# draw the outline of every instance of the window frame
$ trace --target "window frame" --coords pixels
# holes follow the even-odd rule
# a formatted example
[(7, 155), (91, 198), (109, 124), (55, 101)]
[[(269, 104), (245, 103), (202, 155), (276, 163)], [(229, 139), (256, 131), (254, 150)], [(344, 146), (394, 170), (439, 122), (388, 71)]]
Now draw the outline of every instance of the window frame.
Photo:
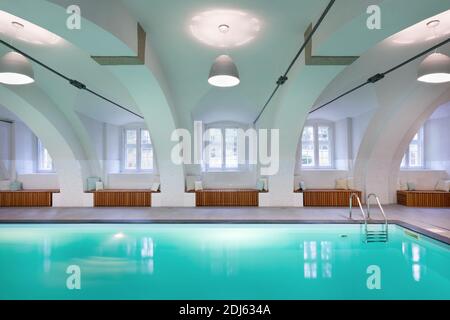
[[(239, 163), (239, 147), (237, 146), (237, 158), (238, 163), (237, 167), (231, 168), (226, 168), (226, 130), (233, 129), (237, 130), (241, 129), (245, 131), (245, 130), (249, 129), (243, 125), (238, 123), (230, 122), (231, 123), (212, 123), (205, 126), (205, 138), (203, 142), (203, 148), (202, 157), (203, 163), (202, 168), (203, 172), (210, 173), (244, 172), (249, 170), (248, 158), (246, 157), (245, 164)], [(222, 141), (222, 164), (221, 168), (211, 168), (209, 165), (208, 156), (206, 153), (206, 148), (209, 142), (209, 136), (206, 136), (210, 129), (217, 129), (221, 131)], [(239, 143), (239, 140), (236, 142)]]
[[(41, 140), (40, 140), (37, 136), (35, 140), (36, 144), (36, 165), (35, 172), (45, 174), (56, 173), (56, 172), (53, 159), (50, 154), (48, 150), (49, 149), (46, 149)], [(51, 160), (51, 169), (45, 169), (41, 167), (42, 162), (41, 162), (43, 154), (46, 150)]]
[[(122, 126), (121, 153), (120, 165), (121, 173), (155, 173), (155, 157), (153, 145), (151, 137), (150, 132), (145, 126), (141, 125), (132, 125), (123, 127)], [(136, 130), (136, 169), (130, 169), (125, 167), (126, 156), (127, 148), (130, 144), (127, 143), (127, 132), (132, 130)], [(152, 169), (142, 169), (142, 131), (148, 131), (150, 136), (150, 143), (149, 145), (152, 152)]]
[[(307, 121), (304, 126), (301, 132), (300, 140), (299, 157), (299, 163), (301, 170), (332, 170), (336, 168), (335, 159), (335, 145), (334, 124), (332, 121), (320, 120), (316, 120), (314, 121)], [(313, 166), (307, 166), (303, 165), (302, 159), (303, 153), (303, 134), (306, 127), (313, 127), (313, 132), (314, 160)], [(328, 141), (330, 156), (330, 165), (320, 165), (319, 160), (320, 162), (319, 144), (320, 146), (318, 131), (319, 133), (319, 127), (328, 127), (329, 133), (329, 137)]]
[[(405, 152), (403, 156), (401, 161), (400, 168), (402, 170), (421, 170), (426, 169), (425, 160), (425, 148), (424, 141), (425, 131), (424, 126), (421, 126), (420, 128), (408, 144)], [(411, 144), (415, 143), (414, 138), (417, 133), (418, 137), (418, 150), (420, 157), (420, 163), (422, 163), (418, 166), (411, 166), (410, 163), (410, 150)]]

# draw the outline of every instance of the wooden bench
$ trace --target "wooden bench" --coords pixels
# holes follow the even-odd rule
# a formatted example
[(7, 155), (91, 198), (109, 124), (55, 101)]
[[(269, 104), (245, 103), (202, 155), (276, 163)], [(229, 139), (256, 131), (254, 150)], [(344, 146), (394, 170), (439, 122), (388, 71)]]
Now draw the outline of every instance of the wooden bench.
[(207, 189), (200, 191), (196, 191), (196, 206), (200, 207), (207, 206), (213, 206), (228, 207), (232, 206), (243, 207), (257, 207), (259, 200), (259, 190), (253, 189)]
[(450, 207), (450, 192), (427, 190), (418, 191), (397, 191), (397, 203), (401, 205), (413, 207)]
[(115, 189), (106, 189), (104, 190), (94, 191), (94, 207), (151, 207), (151, 198), (152, 190), (133, 190), (127, 189), (123, 190)]
[(59, 193), (59, 190), (22, 190), (18, 191), (0, 191), (0, 207), (52, 207), (52, 203), (53, 193)]
[[(325, 206), (332, 207), (348, 207), (350, 203), (349, 201), (351, 193), (356, 193), (361, 199), (361, 191), (356, 190), (326, 189), (309, 189), (303, 191), (303, 204), (305, 207), (316, 206), (321, 207)], [(357, 200), (353, 197), (352, 202), (353, 207), (358, 205)], [(360, 200), (363, 202), (363, 199)]]

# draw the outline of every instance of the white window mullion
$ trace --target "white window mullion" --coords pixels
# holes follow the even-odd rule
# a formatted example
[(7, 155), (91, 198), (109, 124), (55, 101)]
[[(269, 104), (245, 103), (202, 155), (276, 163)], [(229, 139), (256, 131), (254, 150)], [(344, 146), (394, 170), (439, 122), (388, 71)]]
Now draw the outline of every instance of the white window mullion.
[(314, 150), (315, 154), (314, 159), (314, 167), (316, 167), (316, 168), (320, 166), (319, 161), (319, 143), (318, 130), (318, 126), (316, 123), (314, 126)]

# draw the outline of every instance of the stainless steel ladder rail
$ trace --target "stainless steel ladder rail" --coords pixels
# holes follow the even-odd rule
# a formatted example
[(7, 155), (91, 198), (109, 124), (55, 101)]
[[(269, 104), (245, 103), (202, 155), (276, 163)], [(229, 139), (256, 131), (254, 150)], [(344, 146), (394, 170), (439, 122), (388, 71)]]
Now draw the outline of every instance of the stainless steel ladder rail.
[[(372, 193), (368, 195), (366, 199), (367, 207), (367, 216), (362, 205), (359, 196), (355, 193), (351, 193), (349, 200), (349, 218), (352, 219), (352, 201), (355, 196), (362, 214), (364, 220), (365, 238), (365, 243), (372, 242), (388, 242), (388, 222), (387, 217), (377, 195)], [(384, 223), (383, 227), (381, 231), (373, 230), (369, 230), (368, 225), (368, 220), (370, 220), (370, 198), (375, 197), (377, 203), (381, 211), (384, 218)]]
[(350, 196), (349, 201), (349, 218), (352, 219), (352, 203), (353, 197), (356, 197), (357, 201), (363, 217), (365, 226), (365, 232), (367, 237), (368, 226), (367, 225), (367, 218), (362, 205), (359, 197), (356, 193), (352, 193)]
[(382, 206), (378, 197), (375, 193), (371, 193), (366, 196), (367, 209), (367, 215), (370, 220), (370, 200), (372, 197), (376, 200), (378, 207), (378, 209), (379, 207), (384, 219), (384, 224), (381, 231), (370, 230), (366, 235), (366, 242), (387, 242), (389, 239), (389, 229), (387, 217)]
[(367, 195), (367, 215), (369, 218), (370, 220), (370, 198), (373, 197), (374, 197), (377, 202), (378, 208), (380, 208), (381, 214), (383, 215), (384, 221), (384, 229), (386, 233), (386, 242), (387, 240), (389, 235), (388, 228), (389, 230), (388, 223), (386, 213), (384, 213), (383, 207), (380, 202), (380, 198), (374, 193), (371, 193)]

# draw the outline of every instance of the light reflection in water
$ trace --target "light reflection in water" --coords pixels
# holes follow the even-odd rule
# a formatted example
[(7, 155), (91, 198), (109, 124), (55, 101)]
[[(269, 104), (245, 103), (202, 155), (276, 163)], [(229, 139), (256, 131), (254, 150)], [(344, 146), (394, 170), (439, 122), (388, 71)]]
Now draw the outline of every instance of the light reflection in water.
[(44, 261), (43, 265), (44, 271), (45, 273), (49, 273), (51, 268), (51, 255), (52, 251), (51, 244), (51, 240), (49, 237), (45, 237), (43, 243), (43, 251)]
[(426, 250), (425, 248), (416, 243), (402, 242), (402, 252), (407, 261), (411, 263), (411, 267), (412, 277), (415, 281), (420, 282), (422, 278), (426, 268), (423, 257), (425, 256)]
[(145, 237), (141, 239), (140, 249), (140, 253), (142, 265), (144, 269), (147, 273), (152, 274), (154, 273), (154, 242), (152, 238), (150, 237)]
[(307, 279), (317, 279), (318, 275), (318, 266), (321, 265), (321, 274), (322, 278), (332, 278), (332, 265), (331, 261), (332, 257), (332, 243), (329, 241), (320, 241), (320, 255), (318, 254), (318, 250), (317, 241), (304, 241), (303, 246), (304, 270), (304, 277)]

